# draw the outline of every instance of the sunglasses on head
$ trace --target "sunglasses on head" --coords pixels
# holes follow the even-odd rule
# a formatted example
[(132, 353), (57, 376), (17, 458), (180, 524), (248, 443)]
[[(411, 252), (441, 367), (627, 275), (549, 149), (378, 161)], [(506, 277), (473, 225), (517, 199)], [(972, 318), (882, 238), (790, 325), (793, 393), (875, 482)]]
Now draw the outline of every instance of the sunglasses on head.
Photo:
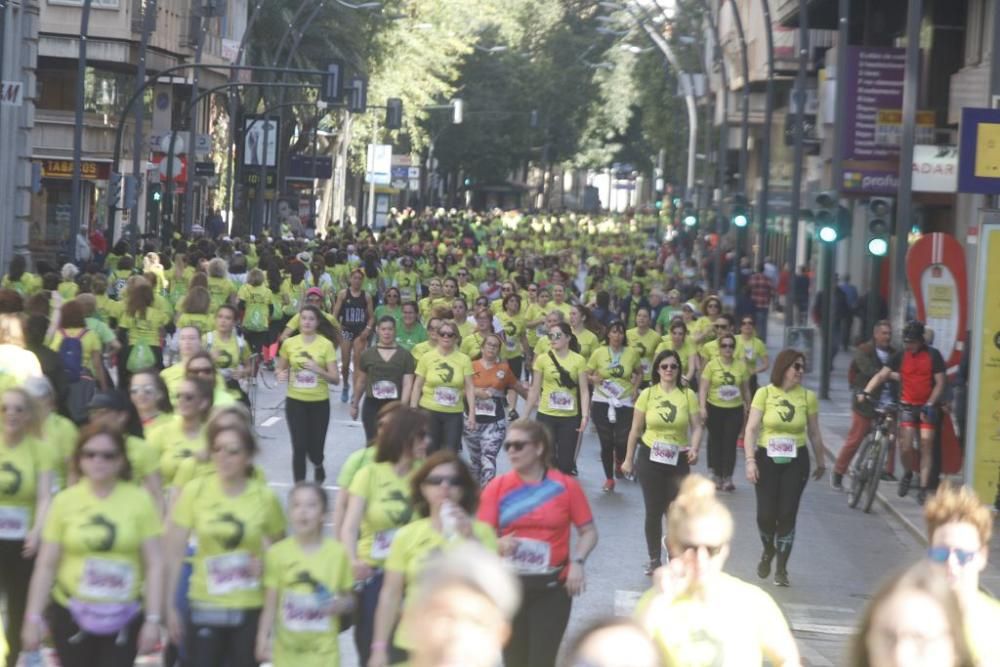
[(104, 461), (112, 461), (117, 460), (120, 456), (119, 452), (115, 451), (105, 451), (83, 450), (81, 452), (81, 458), (88, 460), (100, 459)]
[(532, 443), (527, 440), (509, 440), (504, 442), (503, 446), (504, 450), (509, 452), (513, 449), (515, 451), (520, 451)]
[(559, 340), (563, 338), (564, 334), (561, 332), (550, 332), (547, 337), (551, 340)]
[(950, 559), (953, 554), (959, 565), (964, 567), (971, 563), (976, 556), (978, 552), (943, 546), (929, 547), (928, 556), (932, 562), (940, 564), (946, 564)]

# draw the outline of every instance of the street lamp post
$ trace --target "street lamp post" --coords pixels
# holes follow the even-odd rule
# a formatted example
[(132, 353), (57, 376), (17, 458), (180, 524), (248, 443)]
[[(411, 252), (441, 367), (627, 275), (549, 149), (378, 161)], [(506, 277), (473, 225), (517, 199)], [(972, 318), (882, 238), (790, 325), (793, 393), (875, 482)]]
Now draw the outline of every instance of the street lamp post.
[[(749, 68), (747, 47), (742, 19), (735, 0), (730, 0), (730, 5), (740, 45), (742, 71), (741, 116), (741, 141), (739, 163), (739, 176), (737, 188), (740, 194), (746, 196), (746, 173), (748, 168), (749, 156)], [(734, 281), (734, 296), (739, 295), (741, 274), (740, 263), (742, 253), (741, 242), (742, 231), (737, 230), (737, 239), (734, 245), (733, 273)]]
[[(147, 0), (142, 17), (141, 31), (136, 80), (136, 87), (141, 86), (146, 77), (146, 57), (150, 35), (155, 28), (157, 17), (157, 0)], [(143, 129), (145, 117), (145, 110), (143, 105), (137, 105), (134, 118), (135, 130), (133, 145), (132, 168), (132, 175), (138, 191), (141, 157), (144, 152), (143, 147)], [(139, 233), (138, 207), (138, 196), (130, 210), (130, 234), (133, 248), (137, 249)]]
[[(189, 138), (187, 147), (188, 169), (188, 177), (185, 189), (183, 227), (184, 233), (190, 234), (194, 220), (193, 210), (194, 202), (194, 181), (193, 177), (195, 164), (197, 160), (197, 151), (196, 147), (198, 110), (196, 105), (190, 104), (188, 118), (188, 134)], [(210, 3), (202, 3), (199, 9), (198, 25), (195, 35), (195, 47), (194, 62), (196, 66), (193, 71), (190, 96), (192, 100), (198, 96), (200, 73), (200, 66), (203, 52), (205, 17), (211, 15)]]
[[(809, 53), (808, 0), (798, 0), (799, 10), (799, 40), (798, 69), (792, 96), (796, 101), (792, 185), (790, 213), (791, 217), (789, 245), (787, 249), (787, 262), (795, 275), (797, 259), (798, 233), (800, 221), (800, 208), (804, 151), (804, 119), (806, 95), (806, 78)], [(786, 298), (786, 328), (794, 323), (795, 289), (789, 289)]]
[(774, 57), (773, 26), (770, 11), (769, 0), (761, 0), (767, 46), (767, 76), (765, 96), (765, 106), (762, 143), (760, 157), (761, 187), (759, 207), (760, 213), (757, 235), (758, 259), (754, 264), (760, 264), (767, 247), (767, 222), (769, 214), (771, 134), (774, 103)]
[[(75, 83), (75, 110), (73, 140), (73, 158), (71, 192), (70, 231), (68, 254), (74, 261), (78, 260), (76, 239), (81, 230), (81, 167), (84, 113), (85, 80), (86, 76), (87, 43), (92, 0), (83, 0), (78, 47), (77, 79)], [(118, 164), (112, 164), (112, 169), (117, 170)], [(113, 219), (109, 222), (113, 227)]]

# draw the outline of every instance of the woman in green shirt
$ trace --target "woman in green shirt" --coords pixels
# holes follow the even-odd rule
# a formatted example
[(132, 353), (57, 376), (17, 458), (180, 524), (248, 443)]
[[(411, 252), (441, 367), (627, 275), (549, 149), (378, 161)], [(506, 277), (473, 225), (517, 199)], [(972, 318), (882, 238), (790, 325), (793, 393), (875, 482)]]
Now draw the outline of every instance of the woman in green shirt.
[(704, 368), (699, 386), (699, 399), (702, 421), (708, 425), (709, 432), (708, 445), (708, 464), (713, 473), (713, 479), (717, 490), (735, 491), (732, 476), (735, 465), (736, 443), (743, 425), (745, 412), (750, 400), (747, 369), (742, 360), (735, 358), (736, 338), (730, 333), (724, 333), (718, 339), (719, 356), (712, 358)]
[(622, 470), (626, 475), (632, 472), (634, 456), (638, 447), (637, 475), (642, 491), (645, 510), (645, 536), (649, 558), (645, 571), (648, 577), (661, 563), (663, 517), (678, 493), (681, 482), (689, 474), (690, 466), (697, 462), (703, 428), (695, 393), (681, 384), (682, 368), (679, 356), (675, 351), (667, 350), (656, 355), (652, 370), (653, 384), (642, 391), (636, 403)]
[(375, 308), (375, 322), (381, 321), (384, 317), (389, 316), (394, 319), (398, 328), (402, 318), (402, 310), (400, 292), (397, 287), (390, 287), (385, 291), (384, 298), (384, 302)]
[(401, 308), (401, 320), (397, 329), (396, 335), (398, 344), (408, 351), (412, 351), (416, 345), (427, 340), (427, 331), (419, 320), (419, 307), (416, 302), (408, 301), (403, 304)]
[(825, 453), (818, 417), (818, 402), (815, 393), (800, 385), (805, 368), (805, 356), (797, 350), (785, 349), (777, 356), (772, 371), (771, 384), (758, 390), (754, 396), (745, 432), (746, 473), (748, 481), (756, 486), (757, 510), (757, 523), (764, 549), (756, 572), (761, 579), (769, 576), (773, 559), (777, 554), (776, 585), (789, 586), (787, 566), (795, 535), (795, 526), (800, 500), (810, 474), (810, 460), (806, 445), (807, 435), (817, 462), (812, 474), (813, 479), (819, 480), (825, 471)]

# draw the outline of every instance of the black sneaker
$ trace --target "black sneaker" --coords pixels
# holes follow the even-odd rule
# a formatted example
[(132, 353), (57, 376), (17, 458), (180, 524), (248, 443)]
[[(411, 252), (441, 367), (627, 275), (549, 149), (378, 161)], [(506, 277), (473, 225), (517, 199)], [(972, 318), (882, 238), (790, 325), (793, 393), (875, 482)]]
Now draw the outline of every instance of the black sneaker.
[(899, 497), (906, 497), (912, 483), (913, 473), (907, 471), (899, 481), (898, 490), (897, 492)]
[(519, 418), (519, 414), (516, 409), (512, 409), (509, 414), (509, 419), (511, 422), (515, 421)]
[(645, 564), (644, 568), (644, 572), (645, 576), (651, 577), (654, 571), (661, 566), (661, 562), (658, 560), (650, 560)]
[(880, 477), (880, 481), (892, 482), (896, 482), (897, 478), (891, 473), (887, 472), (883, 472)]
[(770, 575), (773, 556), (766, 553), (762, 555), (757, 567), (757, 574), (760, 579), (765, 579)]
[(775, 572), (775, 584), (780, 587), (789, 587), (790, 583), (787, 571), (779, 570)]
[(928, 490), (922, 487), (917, 494), (917, 501), (920, 506), (922, 506), (925, 504), (928, 494)]
[(844, 491), (843, 482), (843, 474), (834, 472), (831, 476), (831, 485), (834, 490), (839, 491)]
[(314, 480), (317, 484), (321, 484), (325, 481), (326, 477), (325, 470), (323, 466), (316, 466), (314, 470)]

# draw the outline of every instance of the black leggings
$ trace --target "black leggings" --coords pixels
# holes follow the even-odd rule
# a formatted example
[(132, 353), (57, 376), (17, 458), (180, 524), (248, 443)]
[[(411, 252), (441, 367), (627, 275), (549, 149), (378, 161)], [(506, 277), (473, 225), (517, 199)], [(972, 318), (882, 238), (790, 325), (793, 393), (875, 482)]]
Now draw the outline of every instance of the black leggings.
[(0, 544), (0, 590), (6, 601), (4, 621), (8, 648), (7, 667), (14, 667), (17, 663), (21, 645), (21, 634), (29, 584), (33, 569), (34, 558), (25, 559), (22, 555), (24, 544), (23, 540), (10, 541), (2, 540)]
[(717, 476), (728, 478), (733, 475), (736, 453), (736, 442), (740, 434), (743, 422), (743, 406), (729, 408), (719, 407), (707, 402), (708, 450), (708, 466)]
[(778, 554), (778, 571), (784, 571), (793, 546), (797, 514), (801, 497), (808, 480), (810, 469), (810, 458), (806, 447), (798, 447), (797, 456), (786, 463), (776, 463), (768, 456), (765, 448), (758, 447), (755, 456), (759, 477), (756, 487), (757, 513), (757, 524), (766, 555)]
[(507, 362), (515, 379), (520, 380), (523, 371), (524, 363), (524, 357), (522, 356), (516, 358), (508, 359)]
[(304, 401), (288, 397), (286, 401), (286, 416), (290, 433), (293, 452), (292, 464), (294, 482), (306, 480), (306, 457), (316, 468), (322, 468), (324, 460), (324, 448), (330, 415), (329, 399), (318, 401)]
[(648, 553), (650, 561), (660, 561), (662, 552), (663, 518), (670, 505), (677, 496), (681, 482), (689, 474), (690, 470), (686, 452), (680, 452), (676, 466), (650, 461), (651, 448), (639, 442), (639, 452), (636, 470), (642, 492), (645, 509), (644, 529)]
[(380, 409), (389, 403), (393, 402), (394, 399), (376, 399), (366, 394), (363, 399), (360, 415), (365, 435), (365, 444), (373, 442), (376, 436), (377, 430), (377, 415)]
[(568, 623), (573, 600), (555, 574), (544, 576), (522, 576), (523, 598), (522, 603), (513, 621), (511, 637), (503, 652), (505, 665), (512, 667), (551, 667), (555, 665), (560, 645)]
[(249, 609), (244, 611), (244, 619), (241, 625), (230, 627), (195, 626), (189, 617), (185, 625), (184, 638), (184, 653), (186, 657), (183, 667), (217, 667), (222, 664), (231, 667), (259, 667), (255, 656), (256, 636), (260, 613), (260, 609)]
[(611, 423), (608, 419), (608, 412), (609, 404), (596, 401), (592, 404), (592, 417), (600, 442), (601, 460), (606, 479), (613, 479), (616, 465), (624, 461), (627, 449), (627, 438), (631, 426), (634, 409), (630, 407), (622, 407), (616, 408), (616, 423)]
[(429, 435), (431, 440), (428, 450), (428, 454), (441, 450), (456, 452), (461, 451), (461, 441), (465, 417), (463, 413), (447, 413), (424, 409), (429, 421)]
[[(144, 621), (144, 615), (140, 612), (120, 634), (105, 636), (99, 636), (82, 633), (68, 609), (54, 603), (47, 609), (46, 618), (61, 667), (91, 667), (97, 665), (104, 667), (133, 667), (138, 650), (138, 636)], [(117, 643), (120, 636), (123, 640), (121, 644)]]
[(536, 420), (547, 427), (552, 435), (553, 447), (553, 458), (557, 468), (565, 474), (573, 474), (576, 468), (576, 446), (579, 438), (580, 416), (576, 415), (571, 417), (557, 417), (539, 413)]

